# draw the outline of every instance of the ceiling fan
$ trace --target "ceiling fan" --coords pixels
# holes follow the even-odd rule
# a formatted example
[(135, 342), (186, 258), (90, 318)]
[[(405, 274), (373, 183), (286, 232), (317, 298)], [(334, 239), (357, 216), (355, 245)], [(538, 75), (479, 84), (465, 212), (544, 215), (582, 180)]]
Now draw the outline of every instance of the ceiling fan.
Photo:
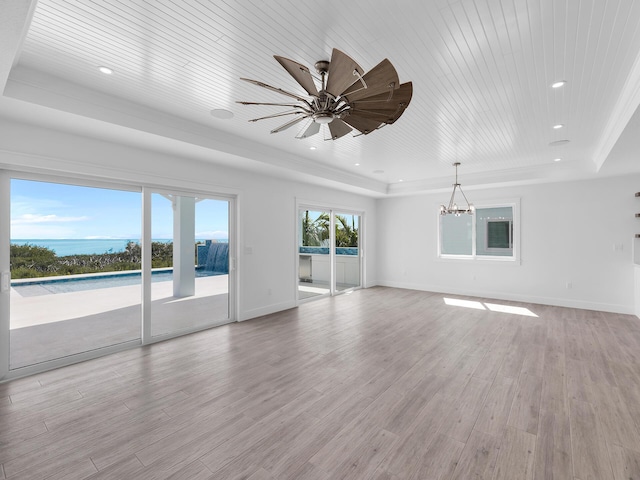
[(307, 97), (286, 91), (255, 80), (240, 78), (242, 80), (294, 99), (296, 102), (284, 103), (236, 102), (245, 105), (259, 105), (289, 107), (288, 111), (249, 120), (251, 122), (278, 117), (291, 116), (296, 117), (270, 132), (278, 133), (306, 120), (307, 124), (296, 137), (300, 140), (319, 133), (321, 125), (328, 125), (330, 137), (324, 140), (335, 140), (349, 133), (354, 129), (366, 135), (388, 124), (394, 123), (402, 114), (409, 104), (412, 96), (412, 82), (400, 84), (396, 70), (388, 59), (383, 60), (366, 74), (360, 66), (346, 54), (337, 49), (333, 49), (330, 61), (322, 60), (315, 63), (315, 68), (320, 77), (314, 77), (306, 66), (289, 59), (275, 55), (274, 57), (300, 85), (308, 93)]

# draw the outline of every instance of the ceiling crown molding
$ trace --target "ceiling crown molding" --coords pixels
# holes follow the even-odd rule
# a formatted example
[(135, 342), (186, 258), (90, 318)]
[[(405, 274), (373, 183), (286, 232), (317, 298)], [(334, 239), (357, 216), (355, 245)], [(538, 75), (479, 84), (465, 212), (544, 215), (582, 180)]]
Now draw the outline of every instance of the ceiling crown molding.
[(600, 141), (595, 150), (595, 154), (593, 159), (597, 171), (600, 170), (640, 104), (640, 55), (638, 55), (629, 74), (615, 106), (610, 116)]

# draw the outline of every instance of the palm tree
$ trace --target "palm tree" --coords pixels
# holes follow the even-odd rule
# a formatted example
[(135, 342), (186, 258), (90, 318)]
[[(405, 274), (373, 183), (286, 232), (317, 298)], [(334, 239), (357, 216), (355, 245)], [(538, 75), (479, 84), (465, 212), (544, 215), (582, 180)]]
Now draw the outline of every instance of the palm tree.
[[(311, 220), (308, 209), (302, 220), (302, 246), (329, 246), (330, 233), (330, 215), (326, 212), (322, 212), (315, 220)], [(346, 217), (341, 215), (335, 215), (335, 247), (358, 247), (358, 229), (355, 225), (355, 218), (353, 217), (350, 225)]]
[(321, 246), (327, 242), (329, 238), (329, 214), (322, 212), (316, 220), (311, 220), (308, 210), (306, 210), (302, 222), (302, 234), (303, 246)]
[(336, 218), (335, 229), (336, 247), (358, 247), (358, 230), (355, 226), (355, 220), (352, 216), (352, 222), (351, 226), (345, 216), (339, 215), (335, 215), (335, 220)]

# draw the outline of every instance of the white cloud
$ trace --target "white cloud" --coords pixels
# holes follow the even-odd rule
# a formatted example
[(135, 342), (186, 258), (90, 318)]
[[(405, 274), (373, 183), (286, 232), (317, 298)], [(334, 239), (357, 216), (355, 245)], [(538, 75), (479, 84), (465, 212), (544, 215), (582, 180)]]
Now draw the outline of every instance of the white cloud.
[(90, 218), (86, 216), (74, 217), (59, 216), (54, 214), (47, 215), (35, 214), (23, 214), (11, 219), (11, 225), (39, 224), (46, 223), (50, 224), (74, 222), (80, 222), (90, 220)]

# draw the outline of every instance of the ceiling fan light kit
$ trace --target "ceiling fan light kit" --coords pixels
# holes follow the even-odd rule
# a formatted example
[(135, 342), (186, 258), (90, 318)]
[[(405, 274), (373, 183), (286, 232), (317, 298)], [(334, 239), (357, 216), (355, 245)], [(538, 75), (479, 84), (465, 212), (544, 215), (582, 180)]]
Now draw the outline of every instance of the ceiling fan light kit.
[(240, 78), (245, 81), (288, 97), (295, 100), (287, 103), (246, 102), (242, 101), (236, 102), (245, 105), (260, 105), (286, 107), (290, 109), (280, 113), (248, 120), (254, 122), (261, 120), (285, 116), (294, 116), (292, 120), (272, 130), (271, 133), (278, 133), (306, 120), (306, 125), (296, 138), (303, 139), (319, 133), (321, 125), (327, 125), (331, 136), (325, 140), (335, 140), (355, 130), (365, 135), (397, 121), (410, 103), (412, 96), (412, 82), (400, 84), (397, 73), (389, 60), (385, 59), (367, 73), (351, 58), (339, 50), (333, 49), (331, 61), (322, 60), (315, 63), (315, 68), (320, 78), (314, 77), (306, 66), (292, 60), (279, 56), (273, 56), (307, 93), (306, 97), (252, 79)]

